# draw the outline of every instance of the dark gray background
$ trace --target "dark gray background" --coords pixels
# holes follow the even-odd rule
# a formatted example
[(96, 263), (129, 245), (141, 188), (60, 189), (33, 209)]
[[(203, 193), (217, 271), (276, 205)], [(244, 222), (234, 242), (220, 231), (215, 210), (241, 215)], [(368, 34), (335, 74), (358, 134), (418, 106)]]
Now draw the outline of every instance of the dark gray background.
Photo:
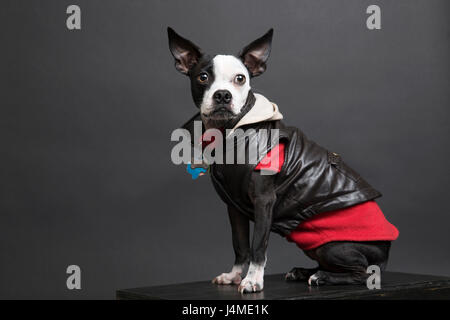
[[(170, 132), (196, 111), (190, 96), (188, 79), (176, 72), (167, 46), (166, 27), (170, 26), (211, 53), (234, 53), (272, 27), (276, 29), (267, 73), (253, 81), (253, 88), (278, 104), (287, 124), (299, 126), (311, 138), (330, 150), (337, 152), (385, 196), (378, 201), (387, 218), (400, 229), (400, 237), (393, 245), (388, 270), (450, 275), (449, 194), (449, 78), (449, 1), (316, 1), (65, 1), (50, 1), (3, 1), (0, 10), (1, 55), (0, 118), (1, 159), (0, 174), (0, 298), (114, 298), (114, 289), (210, 279), (231, 267), (233, 260), (230, 230), (225, 209), (207, 177), (193, 181), (182, 166), (174, 166), (170, 160)], [(287, 272), (292, 266), (314, 266), (300, 250), (277, 235), (271, 235), (266, 273)], [(66, 27), (66, 6), (77, 3), (82, 9), (82, 31), (69, 31)], [(379, 4), (382, 10), (382, 30), (367, 31), (365, 10), (369, 4)], [(82, 267), (82, 291), (69, 291), (66, 287), (66, 266), (76, 264)]]

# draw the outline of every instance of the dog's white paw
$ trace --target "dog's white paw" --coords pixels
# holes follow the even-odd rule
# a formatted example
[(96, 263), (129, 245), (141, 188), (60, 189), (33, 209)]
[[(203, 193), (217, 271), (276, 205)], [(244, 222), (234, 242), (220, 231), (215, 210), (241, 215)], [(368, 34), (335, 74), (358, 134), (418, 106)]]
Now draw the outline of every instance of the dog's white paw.
[(257, 264), (251, 263), (246, 277), (242, 280), (240, 285), (237, 290), (241, 293), (247, 293), (258, 292), (263, 290), (264, 268), (265, 263), (263, 264)]
[(326, 279), (326, 275), (324, 275), (324, 273), (320, 271), (317, 271), (317, 272), (310, 276), (308, 280), (308, 285), (311, 286), (319, 286), (324, 284)]
[(241, 293), (247, 293), (258, 292), (263, 290), (263, 279), (256, 279), (253, 277), (245, 277), (241, 282), (239, 286), (238, 291)]
[(242, 277), (241, 279), (241, 274), (236, 272), (230, 272), (228, 273), (223, 273), (216, 277), (212, 280), (212, 283), (219, 284), (236, 284), (236, 285), (241, 283)]

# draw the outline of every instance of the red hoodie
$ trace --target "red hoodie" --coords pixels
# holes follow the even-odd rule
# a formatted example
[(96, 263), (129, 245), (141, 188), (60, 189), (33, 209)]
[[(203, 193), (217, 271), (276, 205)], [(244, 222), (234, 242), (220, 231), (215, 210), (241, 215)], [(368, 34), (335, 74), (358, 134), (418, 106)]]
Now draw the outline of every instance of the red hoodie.
[[(317, 214), (311, 218), (299, 224), (286, 238), (288, 241), (296, 243), (298, 247), (304, 250), (310, 250), (332, 241), (376, 241), (387, 240), (391, 241), (397, 239), (399, 233), (396, 227), (387, 221), (383, 213), (375, 201), (371, 200), (366, 202), (342, 209)], [(284, 161), (284, 144), (280, 143), (279, 145), (275, 146), (255, 168), (255, 170), (272, 170), (279, 173)]]

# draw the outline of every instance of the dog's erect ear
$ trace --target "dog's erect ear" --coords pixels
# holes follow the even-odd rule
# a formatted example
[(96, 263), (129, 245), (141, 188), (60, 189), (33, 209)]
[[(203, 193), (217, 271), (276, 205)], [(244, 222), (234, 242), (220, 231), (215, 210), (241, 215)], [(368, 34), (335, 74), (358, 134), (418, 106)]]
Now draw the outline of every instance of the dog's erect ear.
[(259, 75), (263, 73), (266, 69), (266, 61), (268, 60), (270, 53), (273, 33), (273, 29), (270, 29), (266, 34), (251, 43), (242, 50), (239, 54), (240, 58), (249, 71), (251, 76), (254, 77)]
[(182, 37), (175, 32), (172, 28), (168, 27), (167, 32), (168, 30), (169, 47), (172, 54), (175, 59), (175, 66), (177, 70), (184, 74), (188, 74), (189, 70), (198, 63), (202, 54), (201, 50), (194, 44), (190, 41)]

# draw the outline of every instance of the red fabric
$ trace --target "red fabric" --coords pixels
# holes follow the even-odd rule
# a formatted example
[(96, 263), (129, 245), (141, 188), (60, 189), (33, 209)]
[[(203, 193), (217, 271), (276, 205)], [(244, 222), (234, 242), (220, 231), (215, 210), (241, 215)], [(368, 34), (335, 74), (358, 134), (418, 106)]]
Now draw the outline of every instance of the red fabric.
[(397, 239), (399, 233), (396, 227), (387, 221), (384, 215), (376, 202), (372, 200), (350, 207), (342, 209), (318, 214), (307, 220), (299, 224), (299, 226), (286, 237), (288, 241), (294, 242), (297, 246), (303, 250), (310, 250), (329, 242), (334, 241), (370, 241), (393, 240)]
[(206, 130), (202, 135), (199, 142), (201, 142), (202, 148), (202, 149), (206, 148), (206, 146), (210, 145), (210, 148), (214, 148), (215, 146), (215, 131), (210, 130)]
[(255, 168), (255, 170), (263, 170), (261, 169), (274, 171), (278, 173), (280, 171), (285, 159), (284, 151), (285, 147), (285, 143), (281, 142), (269, 151), (263, 159), (259, 162)]
[[(332, 241), (377, 241), (386, 240), (391, 241), (397, 239), (399, 233), (395, 226), (388, 222), (376, 202), (372, 200), (350, 207), (338, 210), (328, 212), (320, 213), (305, 221), (299, 224), (299, 226), (286, 237), (288, 241), (296, 243), (298, 247), (304, 250), (310, 250)], [(280, 143), (279, 145), (275, 146), (255, 168), (255, 170), (272, 170), (279, 173), (284, 162), (284, 143)]]
[[(332, 241), (379, 241), (384, 240), (391, 241), (397, 239), (399, 233), (396, 227), (387, 221), (383, 213), (375, 201), (371, 200), (351, 207), (328, 212), (320, 213), (305, 221), (299, 224), (299, 226), (286, 237), (288, 241), (294, 242), (303, 250), (310, 250)], [(282, 142), (273, 148), (255, 168), (255, 170), (272, 170), (279, 173), (285, 160), (284, 153), (285, 146)]]

